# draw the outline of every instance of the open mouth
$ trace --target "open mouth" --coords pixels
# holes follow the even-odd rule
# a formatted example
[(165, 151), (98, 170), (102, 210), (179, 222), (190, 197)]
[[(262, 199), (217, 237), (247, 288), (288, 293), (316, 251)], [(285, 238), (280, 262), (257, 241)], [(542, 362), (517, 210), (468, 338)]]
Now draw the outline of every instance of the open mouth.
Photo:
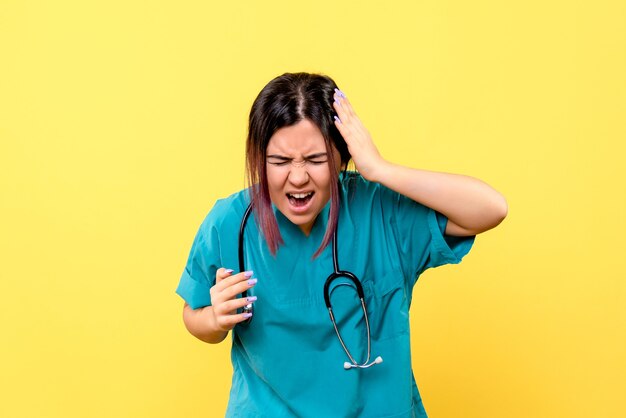
[(314, 194), (314, 192), (310, 192), (306, 193), (299, 193), (293, 194), (287, 193), (286, 195), (291, 205), (297, 208), (301, 208), (306, 206), (310, 201)]

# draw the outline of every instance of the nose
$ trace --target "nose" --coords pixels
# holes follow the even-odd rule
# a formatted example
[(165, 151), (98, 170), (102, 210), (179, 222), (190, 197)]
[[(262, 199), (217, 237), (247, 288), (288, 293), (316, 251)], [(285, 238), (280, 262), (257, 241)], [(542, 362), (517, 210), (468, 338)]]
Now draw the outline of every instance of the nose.
[(299, 187), (306, 184), (309, 180), (309, 176), (305, 164), (303, 165), (292, 165), (289, 174), (289, 180), (294, 186)]

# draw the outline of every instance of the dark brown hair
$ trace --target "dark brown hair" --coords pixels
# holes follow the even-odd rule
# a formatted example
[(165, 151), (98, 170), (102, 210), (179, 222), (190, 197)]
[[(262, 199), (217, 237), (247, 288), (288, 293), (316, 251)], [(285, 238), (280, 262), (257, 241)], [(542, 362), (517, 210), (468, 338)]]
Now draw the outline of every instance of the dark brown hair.
[[(334, 124), (333, 94), (336, 84), (328, 75), (301, 73), (286, 73), (273, 79), (264, 87), (256, 98), (250, 111), (248, 132), (246, 145), (247, 175), (251, 200), (257, 222), (264, 235), (271, 253), (275, 255), (283, 241), (271, 206), (266, 167), (266, 151), (270, 138), (278, 129), (296, 124), (304, 119), (308, 119), (317, 126), (323, 135), (328, 156), (332, 156), (333, 144), (341, 156), (341, 165), (347, 165), (350, 157), (346, 143)], [(338, 168), (333, 157), (329, 157), (328, 161), (331, 178), (331, 205), (328, 225), (323, 240), (314, 257), (318, 256), (331, 241), (336, 228), (339, 211)]]

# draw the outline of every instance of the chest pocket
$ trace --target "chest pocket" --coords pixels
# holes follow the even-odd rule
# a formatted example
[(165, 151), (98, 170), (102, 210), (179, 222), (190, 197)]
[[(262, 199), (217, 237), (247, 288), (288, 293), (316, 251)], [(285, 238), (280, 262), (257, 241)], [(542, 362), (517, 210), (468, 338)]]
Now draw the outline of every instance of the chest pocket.
[(372, 338), (374, 340), (380, 341), (393, 338), (400, 335), (409, 333), (409, 320), (408, 301), (406, 293), (405, 280), (400, 270), (393, 269), (383, 275), (367, 281), (363, 283), (366, 305), (369, 319)]

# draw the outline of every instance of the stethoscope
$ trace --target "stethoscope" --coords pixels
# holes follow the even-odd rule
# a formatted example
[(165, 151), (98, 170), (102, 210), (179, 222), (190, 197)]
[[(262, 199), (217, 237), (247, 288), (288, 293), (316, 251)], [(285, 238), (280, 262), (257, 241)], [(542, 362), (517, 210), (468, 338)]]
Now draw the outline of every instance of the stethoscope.
[[(374, 361), (369, 362), (371, 354), (371, 339), (369, 322), (362, 285), (358, 278), (352, 272), (339, 270), (337, 251), (337, 227), (334, 232), (332, 244), (333, 264), (334, 271), (327, 278), (324, 285), (324, 298), (326, 306), (329, 312), (330, 319), (342, 347), (350, 360), (350, 362), (344, 362), (344, 369), (360, 368), (364, 369), (383, 362), (382, 356), (378, 356)], [(335, 279), (345, 278), (350, 280), (354, 286), (349, 283), (341, 283), (336, 286), (347, 286), (355, 288), (360, 301), (365, 321), (367, 333), (367, 359), (361, 364), (357, 363), (349, 351), (340, 333), (335, 320), (330, 299), (330, 286)], [(238, 250), (239, 264), (239, 272), (245, 271), (244, 260), (244, 247), (243, 243), (245, 226), (252, 209), (252, 204), (250, 204), (244, 213), (239, 232)], [(251, 303), (242, 308), (244, 313), (253, 313), (253, 307)], [(252, 315), (251, 317), (241, 324), (249, 324), (252, 319)], [(247, 297), (247, 291), (243, 291), (242, 297)]]

